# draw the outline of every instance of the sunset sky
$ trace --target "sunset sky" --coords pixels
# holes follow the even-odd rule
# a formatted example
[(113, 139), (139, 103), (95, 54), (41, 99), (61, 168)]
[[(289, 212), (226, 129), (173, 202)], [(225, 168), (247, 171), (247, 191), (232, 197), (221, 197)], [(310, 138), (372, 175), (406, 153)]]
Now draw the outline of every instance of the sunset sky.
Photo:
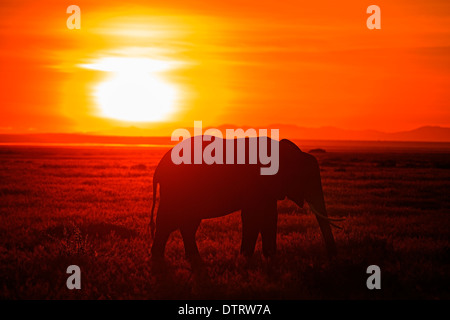
[[(290, 0), (278, 1), (212, 0), (116, 1), (82, 1), (70, 2), (53, 0), (35, 1), (6, 0), (0, 3), (0, 63), (1, 85), (0, 133), (61, 132), (80, 132), (121, 133), (120, 127), (159, 128), (162, 135), (169, 128), (193, 126), (194, 120), (202, 120), (205, 127), (231, 124), (239, 126), (261, 126), (273, 124), (293, 124), (306, 127), (332, 126), (351, 130), (372, 129), (390, 132), (413, 129), (425, 125), (450, 126), (450, 0), (416, 1), (308, 1)], [(376, 3), (381, 9), (381, 30), (368, 30), (366, 7)], [(81, 7), (81, 29), (69, 30), (66, 25), (68, 6), (73, 4)]]

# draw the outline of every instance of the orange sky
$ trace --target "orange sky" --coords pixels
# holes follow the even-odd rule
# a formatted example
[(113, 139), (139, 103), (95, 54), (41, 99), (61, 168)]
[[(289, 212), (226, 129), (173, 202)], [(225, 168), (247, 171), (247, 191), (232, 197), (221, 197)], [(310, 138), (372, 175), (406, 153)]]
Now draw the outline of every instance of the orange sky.
[[(424, 1), (316, 1), (312, 3), (295, 0), (273, 1), (213, 1), (207, 0), (119, 1), (77, 1), (73, 3), (54, 0), (34, 1), (7, 0), (0, 3), (0, 58), (1, 88), (0, 133), (61, 132), (94, 132), (123, 133), (116, 128), (132, 126), (142, 128), (168, 128), (193, 126), (194, 120), (202, 120), (205, 127), (225, 124), (260, 126), (275, 124), (292, 124), (308, 127), (333, 126), (346, 129), (374, 129), (386, 131), (408, 130), (424, 125), (450, 126), (450, 2), (446, 0)], [(100, 61), (109, 57), (151, 59), (177, 66), (156, 76), (176, 92), (175, 103), (169, 117), (162, 120), (142, 122), (112, 120), (100, 114), (97, 90), (102, 83), (108, 83), (108, 72), (102, 71)], [(366, 26), (366, 7), (376, 3), (381, 9), (381, 30), (368, 30)], [(66, 7), (76, 3), (81, 9), (81, 30), (69, 30), (66, 26)], [(157, 92), (147, 96), (150, 102), (159, 98)]]

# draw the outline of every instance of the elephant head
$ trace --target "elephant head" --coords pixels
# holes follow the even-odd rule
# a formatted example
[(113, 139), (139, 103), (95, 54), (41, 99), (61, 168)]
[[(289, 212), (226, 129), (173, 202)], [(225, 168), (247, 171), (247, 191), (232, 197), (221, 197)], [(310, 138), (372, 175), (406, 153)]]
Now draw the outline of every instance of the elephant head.
[(331, 229), (331, 225), (336, 226), (333, 222), (343, 220), (328, 217), (323, 193), (319, 166), (316, 158), (309, 154), (302, 152), (299, 147), (289, 140), (284, 139), (280, 141), (280, 167), (279, 172), (281, 179), (282, 198), (286, 197), (296, 203), (299, 207), (303, 207), (305, 200), (314, 214), (315, 214), (324, 239), (327, 250), (329, 256), (334, 256), (336, 253), (336, 247), (333, 235)]

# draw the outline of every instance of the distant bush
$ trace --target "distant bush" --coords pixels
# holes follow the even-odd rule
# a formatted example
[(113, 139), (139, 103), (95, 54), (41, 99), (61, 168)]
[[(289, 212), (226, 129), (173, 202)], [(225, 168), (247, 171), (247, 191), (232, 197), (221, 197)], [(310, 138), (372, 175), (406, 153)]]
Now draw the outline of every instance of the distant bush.
[(146, 170), (147, 168), (148, 167), (144, 164), (138, 164), (136, 165), (132, 165), (130, 168), (130, 169), (135, 170)]
[(387, 159), (389, 160), (384, 160), (376, 161), (376, 167), (383, 168), (391, 168), (396, 167), (397, 163), (395, 160), (393, 160)]
[(318, 148), (314, 148), (316, 149), (312, 149), (308, 152), (311, 153), (326, 153), (326, 150), (324, 149)]

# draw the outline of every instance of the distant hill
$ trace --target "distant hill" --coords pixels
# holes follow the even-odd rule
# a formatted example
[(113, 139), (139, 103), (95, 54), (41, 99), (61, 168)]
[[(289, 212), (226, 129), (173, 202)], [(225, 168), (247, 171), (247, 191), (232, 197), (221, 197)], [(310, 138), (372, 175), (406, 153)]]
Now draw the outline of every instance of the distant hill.
[(441, 127), (435, 126), (425, 126), (410, 131), (406, 131), (388, 134), (393, 140), (404, 141), (425, 141), (446, 142), (450, 142), (450, 128)]
[[(274, 124), (267, 127), (269, 129), (280, 129), (280, 136), (294, 139), (311, 140), (339, 140), (362, 141), (403, 141), (426, 142), (450, 142), (450, 128), (435, 126), (426, 126), (408, 131), (402, 131), (393, 133), (389, 133), (373, 130), (349, 130), (332, 127), (308, 128), (294, 125)], [(234, 125), (224, 125), (218, 128), (224, 133), (226, 128), (239, 128)], [(241, 127), (245, 130), (250, 127)]]
[[(348, 140), (371, 141), (405, 141), (428, 142), (450, 142), (450, 128), (435, 126), (426, 126), (415, 129), (414, 130), (389, 133), (373, 130), (349, 130), (332, 127), (310, 128), (300, 127), (292, 125), (287, 126), (279, 125), (280, 132), (284, 136), (300, 139), (311, 140)], [(273, 128), (278, 127), (275, 125), (270, 126)]]
[[(280, 138), (286, 138), (304, 140), (355, 141), (394, 141), (417, 142), (450, 142), (450, 128), (435, 126), (425, 126), (413, 130), (389, 133), (373, 130), (349, 130), (332, 127), (309, 128), (293, 125), (276, 124), (268, 126), (254, 129), (280, 129)], [(171, 131), (167, 131), (167, 136), (158, 136), (150, 129), (144, 129), (130, 128), (130, 133), (127, 132), (127, 128), (120, 128), (120, 135), (106, 135), (103, 132), (86, 134), (74, 133), (5, 134), (0, 134), (0, 143), (57, 143), (124, 144), (172, 144), (169, 137)], [(234, 129), (241, 128), (246, 130), (250, 127), (231, 125), (224, 125), (217, 127), (225, 136), (226, 129)], [(194, 128), (187, 128), (192, 134)], [(136, 136), (129, 135), (131, 132)], [(203, 131), (207, 129), (203, 127)]]

